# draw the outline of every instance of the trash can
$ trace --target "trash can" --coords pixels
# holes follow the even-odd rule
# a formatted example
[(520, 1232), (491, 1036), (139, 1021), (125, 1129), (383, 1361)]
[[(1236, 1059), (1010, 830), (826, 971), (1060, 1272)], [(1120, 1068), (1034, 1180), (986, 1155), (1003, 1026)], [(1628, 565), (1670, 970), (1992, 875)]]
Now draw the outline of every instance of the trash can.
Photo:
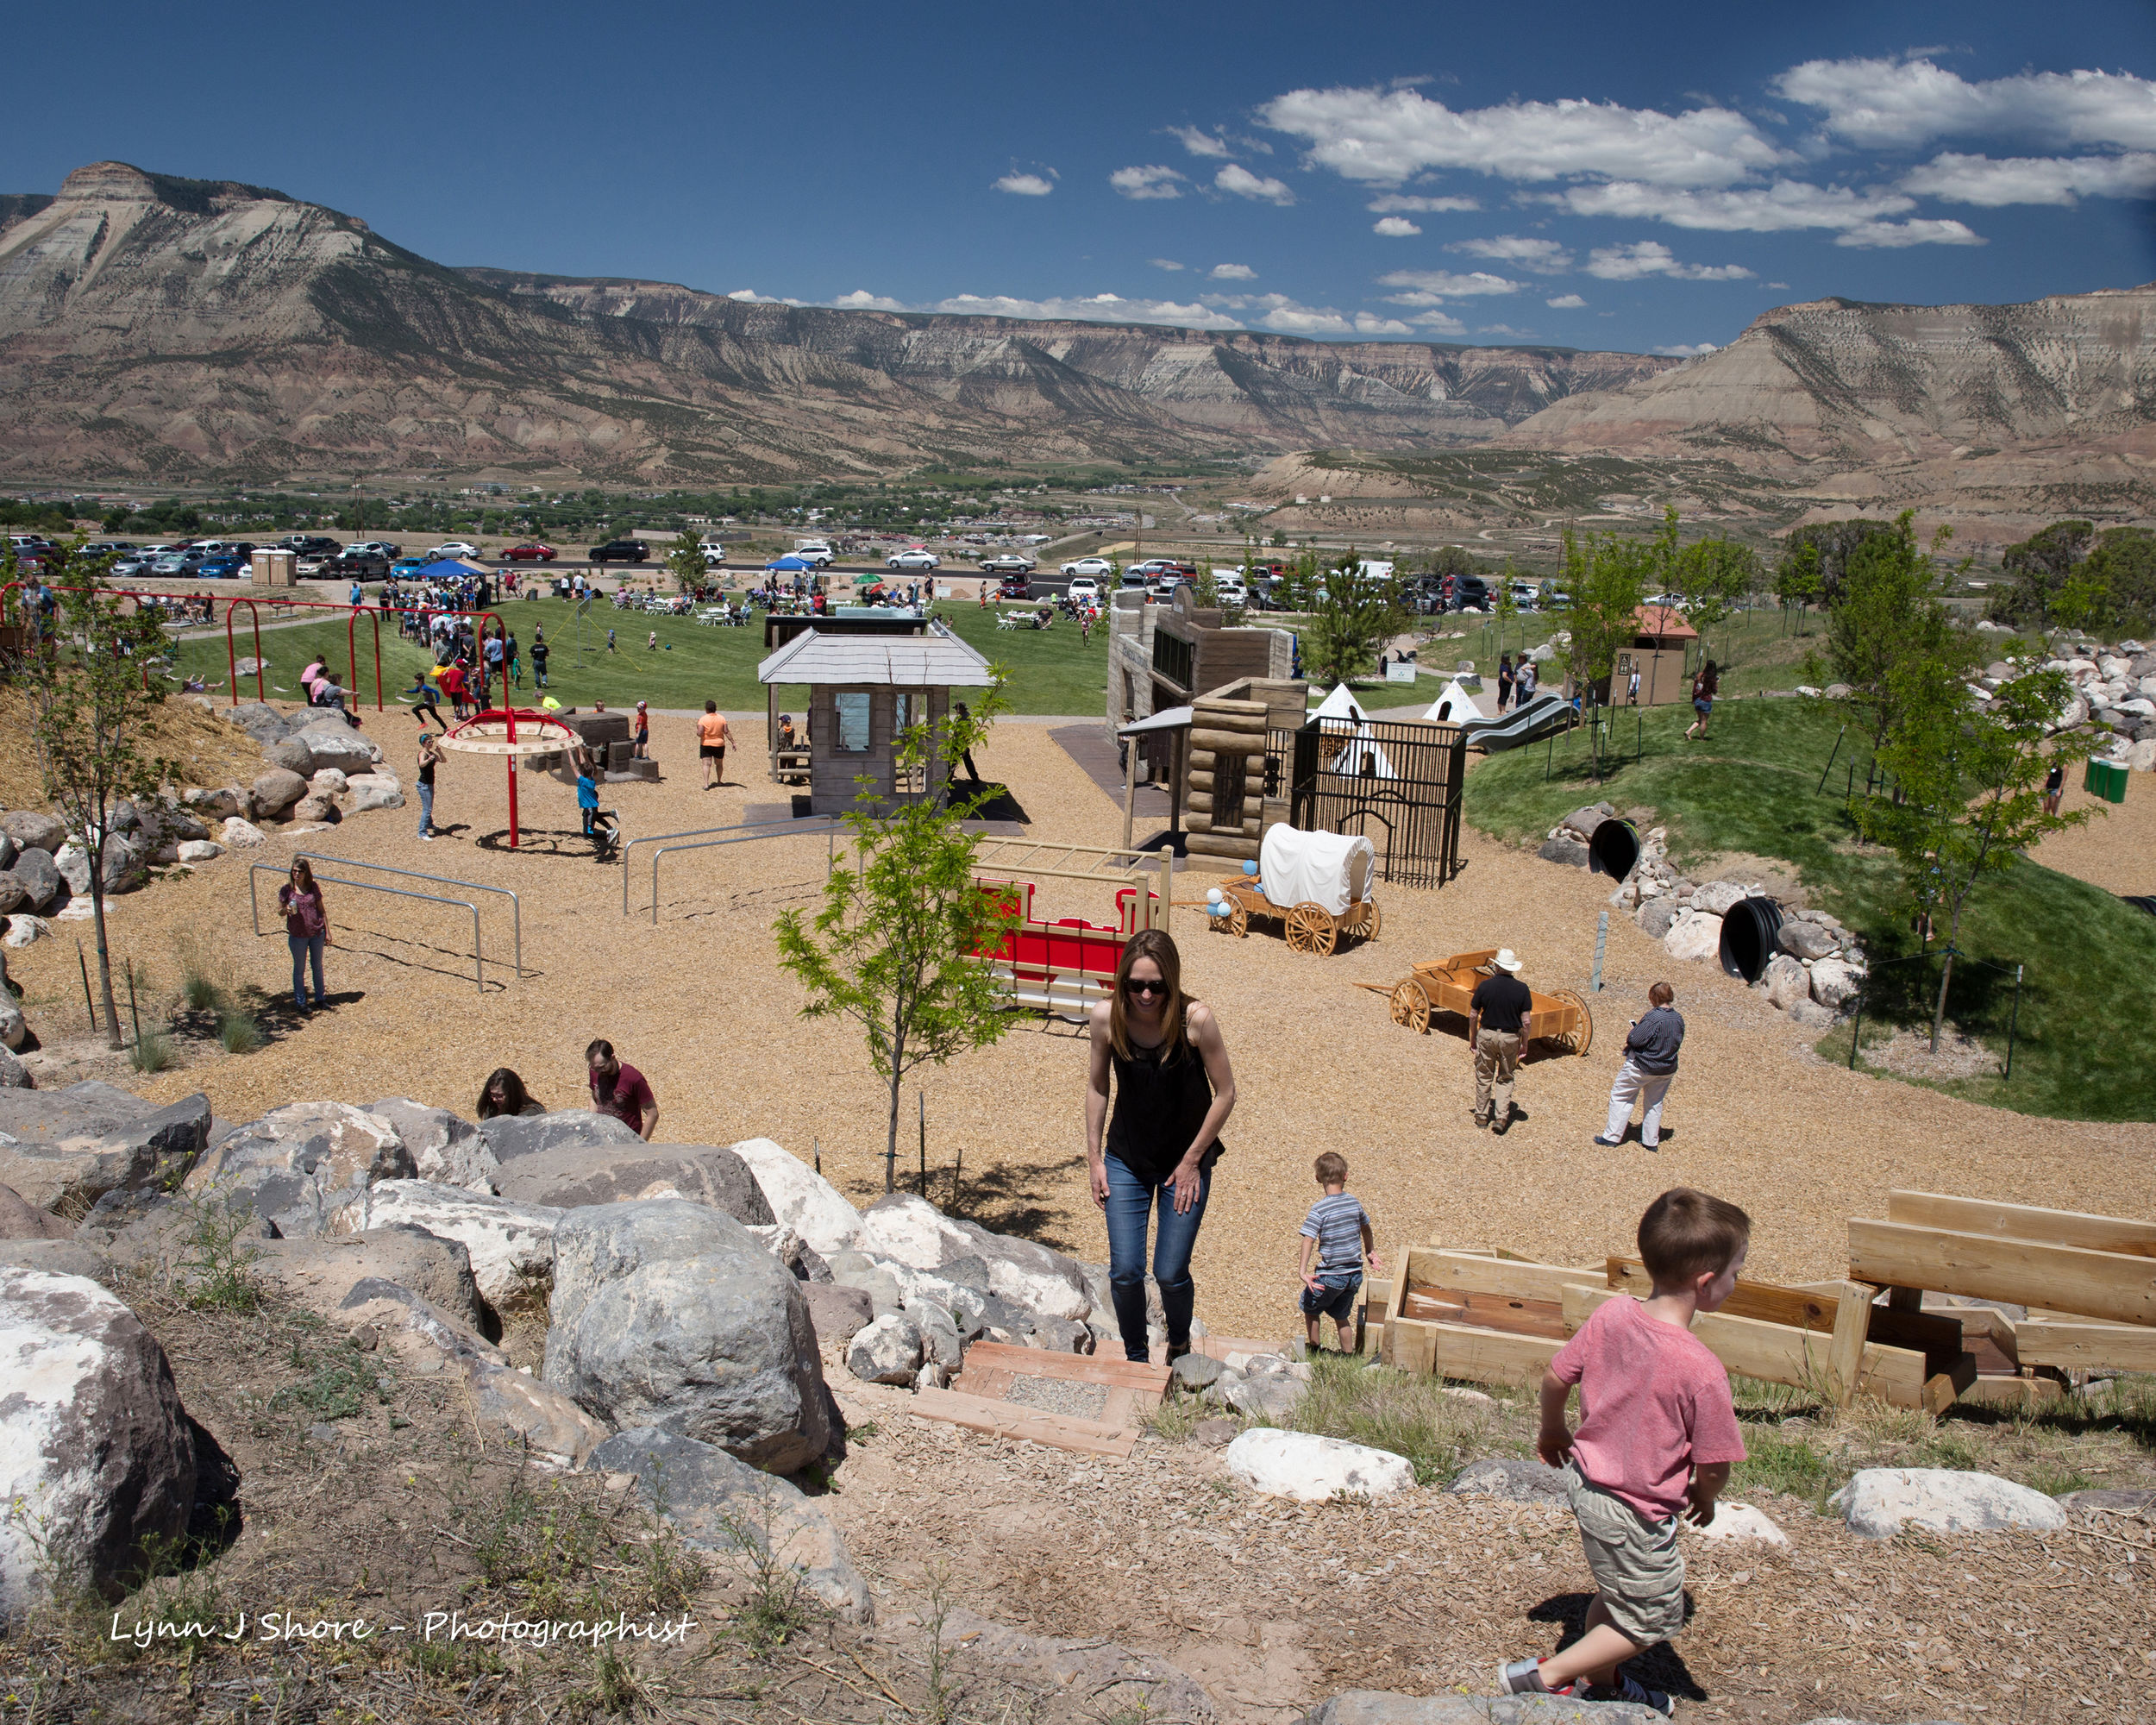
[(2087, 762), (2084, 777), (2084, 790), (2113, 804), (2123, 804), (2129, 770), (2123, 762), (2092, 758)]

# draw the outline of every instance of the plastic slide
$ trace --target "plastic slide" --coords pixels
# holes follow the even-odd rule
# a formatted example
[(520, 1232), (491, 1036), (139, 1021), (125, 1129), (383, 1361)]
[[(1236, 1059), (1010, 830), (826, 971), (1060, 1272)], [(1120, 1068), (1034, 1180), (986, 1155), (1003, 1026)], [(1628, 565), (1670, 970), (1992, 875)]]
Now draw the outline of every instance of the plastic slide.
[(1496, 718), (1467, 720), (1462, 726), (1467, 743), (1489, 752), (1499, 752), (1539, 739), (1564, 724), (1570, 710), (1569, 702), (1553, 692), (1538, 693), (1524, 706)]

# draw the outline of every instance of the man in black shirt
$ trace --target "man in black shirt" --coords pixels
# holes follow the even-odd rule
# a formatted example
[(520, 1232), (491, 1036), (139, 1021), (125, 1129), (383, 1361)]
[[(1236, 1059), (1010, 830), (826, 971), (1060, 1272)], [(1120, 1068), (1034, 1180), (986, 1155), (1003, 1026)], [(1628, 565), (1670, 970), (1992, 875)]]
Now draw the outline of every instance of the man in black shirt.
[(1518, 979), (1522, 964), (1509, 948), (1495, 954), (1495, 973), (1479, 983), (1470, 999), (1469, 1036), (1474, 1058), (1476, 1094), (1473, 1113), (1477, 1125), (1489, 1126), (1501, 1137), (1507, 1131), (1512, 1120), (1514, 1075), (1522, 1047), (1524, 1028), (1533, 1007), (1531, 989)]

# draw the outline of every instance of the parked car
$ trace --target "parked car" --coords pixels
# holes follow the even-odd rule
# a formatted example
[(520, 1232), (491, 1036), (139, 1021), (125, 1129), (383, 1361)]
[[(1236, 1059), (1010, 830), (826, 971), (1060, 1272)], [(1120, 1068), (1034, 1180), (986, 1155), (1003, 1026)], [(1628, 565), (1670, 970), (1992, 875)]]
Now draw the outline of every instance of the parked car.
[(700, 547), (705, 565), (707, 570), (720, 568), (724, 564), (725, 553), (723, 545), (714, 542), (706, 542)]
[(440, 544), (424, 554), (428, 561), (452, 559), (477, 559), (482, 555), (477, 546), (467, 542), (452, 541)]
[(1645, 606), (1667, 608), (1682, 613), (1688, 609), (1688, 603), (1683, 595), (1665, 592), (1644, 600)]
[(1570, 594), (1555, 582), (1545, 582), (1539, 592), (1541, 609), (1547, 610), (1568, 608), (1570, 601)]
[(648, 561), (649, 555), (649, 545), (641, 539), (623, 539), (617, 538), (588, 549), (587, 555), (590, 561), (596, 563), (616, 561), (642, 563)]
[(169, 552), (157, 560), (150, 572), (160, 578), (190, 576), (195, 574), (204, 559), (201, 553), (191, 549)]
[(204, 559), (197, 568), (195, 574), (201, 579), (238, 579), (251, 573), (251, 560), (243, 560), (233, 554), (221, 554)]
[(1003, 552), (982, 560), (979, 567), (984, 574), (1031, 574), (1036, 568), (1036, 560), (1018, 553)]
[(121, 555), (134, 552), (136, 549), (131, 542), (110, 540), (89, 543), (82, 548), (83, 555), (93, 559)]
[(113, 563), (110, 572), (115, 577), (123, 580), (131, 580), (151, 573), (156, 559), (142, 552), (130, 552), (121, 556)]
[(525, 562), (529, 561), (547, 562), (553, 561), (557, 554), (555, 548), (540, 542), (530, 542), (508, 548), (501, 554), (504, 561), (513, 562)]
[(387, 576), (392, 568), (392, 559), (381, 550), (367, 545), (348, 545), (335, 558), (325, 561), (319, 573), (326, 578), (379, 578)]
[(293, 533), (287, 535), (279, 541), (277, 549), (291, 551), (300, 557), (323, 558), (337, 555), (342, 549), (342, 542), (325, 536)]
[(1068, 596), (1073, 603), (1085, 603), (1098, 605), (1100, 600), (1100, 591), (1098, 580), (1091, 576), (1076, 576), (1070, 579), (1068, 588)]
[(1113, 572), (1113, 566), (1108, 559), (1094, 555), (1081, 558), (1062, 565), (1061, 573), (1067, 576), (1084, 575), (1101, 579), (1108, 578)]
[(835, 560), (835, 554), (828, 543), (812, 541), (796, 546), (792, 555), (800, 558), (819, 570), (829, 567)]
[(1215, 576), (1215, 590), (1221, 605), (1244, 608), (1248, 603), (1248, 593), (1244, 584), (1238, 576)]
[(1031, 598), (1031, 583), (1029, 578), (1023, 574), (1005, 575), (1001, 580), (997, 595), (999, 599), (1024, 600)]
[(935, 554), (918, 547), (893, 554), (885, 560), (887, 568), (894, 570), (906, 569), (932, 571), (938, 569), (939, 562)]
[(392, 578), (400, 580), (419, 578), (423, 575), (427, 565), (427, 559), (414, 557), (397, 559), (390, 567), (389, 574)]
[(1456, 612), (1471, 607), (1484, 610), (1489, 608), (1490, 598), (1488, 584), (1480, 576), (1461, 575), (1452, 580), (1448, 596), (1449, 608)]
[(1510, 587), (1511, 597), (1516, 607), (1524, 611), (1534, 610), (1539, 603), (1540, 590), (1533, 584), (1523, 581), (1514, 581)]

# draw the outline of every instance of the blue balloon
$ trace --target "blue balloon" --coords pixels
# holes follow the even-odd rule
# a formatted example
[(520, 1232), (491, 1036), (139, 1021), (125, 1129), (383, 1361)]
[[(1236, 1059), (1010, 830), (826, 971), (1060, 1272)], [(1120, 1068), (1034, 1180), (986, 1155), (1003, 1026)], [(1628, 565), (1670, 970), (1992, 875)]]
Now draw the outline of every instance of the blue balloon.
[(1257, 862), (1246, 860), (1242, 866), (1243, 871), (1246, 875), (1254, 876), (1257, 875), (1259, 871)]
[(1224, 902), (1214, 902), (1206, 906), (1209, 914), (1216, 918), (1225, 918), (1230, 914), (1230, 906)]

